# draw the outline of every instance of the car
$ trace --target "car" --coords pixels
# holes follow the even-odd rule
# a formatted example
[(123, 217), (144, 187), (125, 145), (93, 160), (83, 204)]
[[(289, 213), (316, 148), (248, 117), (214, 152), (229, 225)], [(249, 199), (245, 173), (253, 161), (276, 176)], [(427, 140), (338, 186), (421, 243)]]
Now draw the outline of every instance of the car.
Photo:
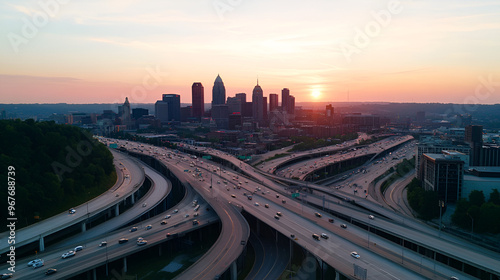
[(319, 212), (315, 212), (315, 216), (321, 218), (322, 216)]
[(76, 212), (77, 211), (73, 208), (72, 208), (68, 210), (69, 214), (75, 214)]
[(144, 240), (144, 238), (142, 237), (138, 237), (137, 240), (137, 242)]
[(231, 197), (233, 198), (237, 197), (233, 194), (231, 194)]
[(347, 229), (347, 225), (345, 224), (341, 224), (340, 227), (345, 229), (346, 227)]
[(290, 235), (291, 238), (295, 238), (295, 235), (293, 234)]
[(451, 280), (459, 280), (459, 278), (455, 276), (451, 276), (450, 279)]
[(277, 215), (275, 215), (274, 218), (278, 220), (281, 218)]
[(128, 242), (128, 239), (126, 238), (120, 238), (118, 241), (119, 244), (122, 244)]
[(257, 202), (254, 203), (255, 206), (259, 206), (259, 203)]
[(355, 258), (358, 259), (360, 258), (360, 255), (356, 252), (351, 252), (351, 254), (350, 255)]
[(246, 241), (244, 240), (243, 240), (239, 243), (242, 245), (246, 245)]
[(2, 273), (1, 279), (8, 279), (13, 277), (13, 274), (11, 273), (4, 273), (3, 275)]
[(142, 206), (142, 207), (146, 207), (147, 205), (147, 203), (143, 203)]
[(282, 203), (285, 204), (286, 202), (285, 198), (284, 200), (283, 198)]
[(276, 198), (279, 198), (279, 194), (276, 194)]
[(180, 210), (177, 209), (173, 210), (173, 213), (178, 213), (178, 211)]
[(276, 215), (278, 216), (282, 216), (282, 212), (277, 212)]
[(167, 223), (167, 221), (166, 220), (162, 220), (160, 224), (162, 225), (166, 225)]
[(57, 271), (57, 269), (53, 268), (49, 268), (45, 273), (46, 275), (50, 275), (56, 273)]
[(317, 234), (312, 234), (312, 236), (314, 239), (319, 241), (320, 240), (320, 236)]
[(37, 262), (32, 265), (33, 269), (34, 269), (44, 266), (44, 262), (42, 261), (38, 262)]
[(171, 215), (167, 215), (166, 214), (165, 219), (170, 219), (171, 217)]
[(190, 215), (189, 214), (185, 214), (185, 218), (188, 218)]
[(265, 204), (265, 208), (269, 208), (269, 204)]
[(328, 221), (331, 223), (334, 223), (334, 219), (332, 218), (331, 217)]
[(75, 251), (69, 251), (65, 253), (60, 257), (64, 259), (75, 256)]
[(197, 212), (196, 212), (192, 215), (195, 217), (196, 217), (200, 214)]
[(77, 252), (83, 250), (83, 246), (79, 246), (75, 247), (74, 251)]
[(369, 215), (369, 217), (368, 215), (369, 219), (372, 219), (373, 221), (374, 217), (373, 215)]
[(194, 225), (198, 225), (199, 223), (199, 221), (197, 220), (193, 220), (192, 223)]
[(107, 242), (106, 241), (102, 241), (99, 245), (99, 247), (102, 247), (107, 246)]
[(134, 232), (138, 230), (138, 228), (137, 227), (133, 227), (128, 231), (133, 232)]
[(33, 266), (35, 263), (42, 262), (44, 261), (42, 259), (37, 259), (30, 261), (29, 263), (28, 261), (28, 266)]
[(152, 225), (148, 225), (144, 228), (147, 230), (150, 230), (152, 227)]
[(327, 234), (323, 233), (321, 235), (322, 238), (326, 239), (330, 238), (329, 237)]
[(137, 245), (139, 246), (146, 245), (147, 244), (147, 240), (141, 239), (143, 240), (137, 241)]

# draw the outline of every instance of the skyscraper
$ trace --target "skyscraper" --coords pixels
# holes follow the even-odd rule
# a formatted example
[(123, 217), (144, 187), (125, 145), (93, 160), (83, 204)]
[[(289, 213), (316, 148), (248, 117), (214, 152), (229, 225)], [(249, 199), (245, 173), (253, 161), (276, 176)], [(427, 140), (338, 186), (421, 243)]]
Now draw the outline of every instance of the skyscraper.
[(271, 112), (277, 109), (278, 107), (278, 95), (273, 93), (272, 92), (269, 96), (269, 112)]
[(289, 100), (290, 92), (288, 88), (283, 88), (282, 91), (282, 101), (281, 108), (282, 106), (282, 111), (285, 112), (287, 111), (288, 105)]
[(204, 89), (203, 85), (199, 82), (195, 82), (192, 86), (192, 116), (199, 119), (204, 116)]
[(483, 132), (483, 126), (479, 125), (470, 125), (465, 127), (465, 142), (468, 143), (471, 148), (470, 155), (470, 159), (469, 161), (471, 166), (482, 166), (480, 156), (483, 144), (482, 134)]
[(155, 104), (155, 114), (158, 119), (162, 122), (176, 121), (180, 121), (180, 95), (174, 94), (162, 94), (162, 100), (157, 101)]
[(224, 84), (219, 74), (215, 80), (212, 92), (212, 106), (215, 105), (221, 105), (225, 104), (226, 96)]
[(268, 118), (268, 106), (267, 97), (263, 97), (263, 120), (267, 120)]
[(287, 113), (290, 114), (294, 115), (295, 113), (295, 97), (290, 95), (288, 99), (287, 109)]
[(254, 119), (255, 122), (262, 123), (264, 114), (263, 113), (263, 92), (262, 88), (258, 85), (258, 81), (257, 80), (257, 85), (254, 87), (252, 97), (252, 115)]
[(130, 104), (128, 100), (128, 97), (126, 97), (124, 104), (118, 107), (118, 115), (124, 125), (131, 125), (131, 113)]

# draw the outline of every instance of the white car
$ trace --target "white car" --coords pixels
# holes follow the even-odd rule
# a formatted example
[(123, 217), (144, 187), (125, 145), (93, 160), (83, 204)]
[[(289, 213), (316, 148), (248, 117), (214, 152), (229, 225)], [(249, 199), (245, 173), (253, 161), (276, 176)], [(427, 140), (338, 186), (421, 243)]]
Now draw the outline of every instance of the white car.
[(357, 259), (361, 258), (360, 257), (360, 255), (356, 252), (351, 252), (351, 256)]
[(75, 256), (75, 251), (70, 251), (68, 252), (63, 254), (62, 257), (64, 259), (70, 257)]
[(83, 250), (83, 246), (79, 246), (75, 247), (74, 251), (77, 252)]
[(171, 215), (167, 215), (166, 214), (165, 219), (167, 219), (171, 218)]
[(76, 212), (77, 211), (73, 208), (72, 208), (68, 210), (69, 214), (75, 214)]
[(259, 206), (259, 202), (258, 204), (257, 202), (253, 205), (258, 206)]
[(137, 243), (138, 246), (146, 245), (147, 244), (147, 240), (141, 239), (142, 240), (138, 240)]
[(37, 259), (30, 261), (29, 263), (28, 261), (28, 266), (33, 266), (35, 263), (42, 262), (44, 261), (42, 259)]

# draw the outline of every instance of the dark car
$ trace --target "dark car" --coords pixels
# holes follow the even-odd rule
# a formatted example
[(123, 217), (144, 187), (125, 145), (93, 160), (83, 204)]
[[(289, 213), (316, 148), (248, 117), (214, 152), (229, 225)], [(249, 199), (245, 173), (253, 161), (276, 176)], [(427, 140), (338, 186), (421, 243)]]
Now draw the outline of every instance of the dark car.
[(2, 274), (1, 279), (8, 279), (13, 277), (13, 274), (11, 273), (4, 273), (6, 274)]
[(341, 224), (340, 227), (345, 228), (343, 229), (347, 228), (347, 225), (346, 224)]
[(49, 268), (45, 273), (46, 275), (50, 275), (56, 273), (57, 271), (57, 269), (53, 268)]
[(128, 242), (128, 239), (126, 238), (122, 238), (118, 240), (118, 243), (121, 244)]

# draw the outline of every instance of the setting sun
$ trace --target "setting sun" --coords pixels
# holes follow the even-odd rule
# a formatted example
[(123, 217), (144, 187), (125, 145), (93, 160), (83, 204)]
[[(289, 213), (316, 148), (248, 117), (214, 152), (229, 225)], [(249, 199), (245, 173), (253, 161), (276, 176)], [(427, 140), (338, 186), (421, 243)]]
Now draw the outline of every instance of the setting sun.
[(312, 91), (311, 94), (312, 98), (317, 99), (319, 99), (321, 95), (321, 92), (318, 90), (316, 89)]

